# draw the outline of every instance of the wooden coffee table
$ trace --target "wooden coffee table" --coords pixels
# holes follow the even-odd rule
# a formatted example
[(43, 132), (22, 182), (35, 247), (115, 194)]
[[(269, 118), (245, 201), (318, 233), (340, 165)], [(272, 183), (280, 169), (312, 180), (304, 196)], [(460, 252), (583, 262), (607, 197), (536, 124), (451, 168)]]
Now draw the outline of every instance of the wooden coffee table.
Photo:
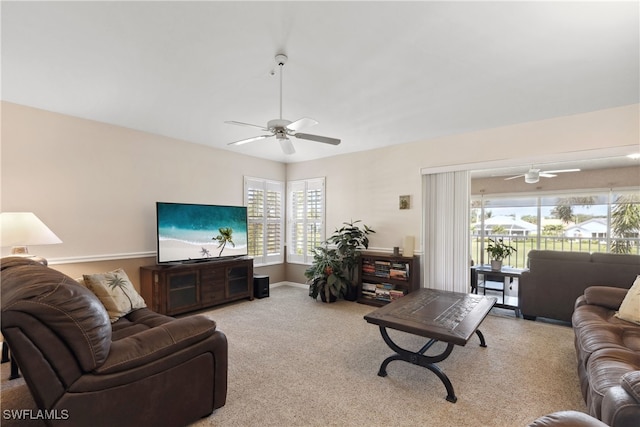
[[(435, 364), (446, 359), (451, 353), (455, 345), (464, 346), (475, 333), (479, 338), (481, 347), (486, 347), (485, 338), (478, 328), (496, 302), (498, 298), (472, 294), (458, 293), (433, 289), (421, 288), (364, 316), (367, 322), (378, 325), (384, 341), (396, 353), (383, 361), (377, 374), (383, 377), (387, 375), (386, 368), (391, 361), (401, 360), (430, 369), (442, 381), (447, 391), (446, 400), (453, 403), (457, 401), (452, 384), (447, 375)], [(429, 338), (428, 342), (416, 352), (402, 348), (392, 341), (387, 332), (387, 328), (393, 329)], [(439, 355), (428, 356), (423, 354), (438, 341), (447, 342), (447, 348)]]

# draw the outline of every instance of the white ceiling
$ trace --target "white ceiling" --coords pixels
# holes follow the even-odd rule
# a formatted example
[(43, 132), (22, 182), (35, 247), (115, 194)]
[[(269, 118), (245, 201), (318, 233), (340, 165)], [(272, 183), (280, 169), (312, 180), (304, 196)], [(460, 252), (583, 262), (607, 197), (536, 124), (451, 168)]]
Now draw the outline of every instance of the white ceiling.
[[(639, 2), (360, 2), (179, 2), (2, 2), (2, 100), (95, 120), (283, 162), (295, 162), (409, 142), (426, 141), (434, 137), (639, 103)], [(290, 56), (284, 70), (283, 117), (290, 120), (311, 116), (321, 123), (303, 132), (343, 139), (338, 147), (294, 138), (297, 154), (285, 157), (274, 138), (231, 148), (227, 143), (261, 134), (260, 130), (224, 124), (227, 119), (263, 125), (278, 116), (279, 75), (271, 76), (276, 52)]]

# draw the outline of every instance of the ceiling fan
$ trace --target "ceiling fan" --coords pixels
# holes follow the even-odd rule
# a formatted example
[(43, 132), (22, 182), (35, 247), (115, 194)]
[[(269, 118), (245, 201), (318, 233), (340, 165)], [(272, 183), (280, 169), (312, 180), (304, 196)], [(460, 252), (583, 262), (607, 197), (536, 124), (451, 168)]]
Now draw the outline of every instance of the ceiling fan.
[(518, 178), (523, 177), (525, 178), (525, 182), (530, 184), (539, 182), (540, 177), (551, 178), (556, 177), (558, 173), (577, 172), (581, 169), (572, 169), (554, 170), (544, 171), (531, 167), (526, 173), (513, 176), (504, 179), (506, 180), (510, 180)]
[(230, 143), (227, 145), (239, 145), (264, 139), (273, 137), (275, 136), (285, 154), (291, 154), (295, 153), (295, 149), (289, 137), (304, 139), (327, 144), (336, 145), (340, 144), (341, 140), (334, 138), (297, 132), (301, 129), (318, 124), (316, 120), (309, 118), (302, 118), (292, 122), (282, 118), (282, 70), (287, 61), (288, 57), (283, 54), (278, 54), (275, 58), (276, 62), (280, 69), (280, 118), (271, 120), (268, 122), (266, 127), (237, 121), (225, 121), (225, 123), (242, 126), (256, 127), (269, 134), (266, 134), (253, 137)]

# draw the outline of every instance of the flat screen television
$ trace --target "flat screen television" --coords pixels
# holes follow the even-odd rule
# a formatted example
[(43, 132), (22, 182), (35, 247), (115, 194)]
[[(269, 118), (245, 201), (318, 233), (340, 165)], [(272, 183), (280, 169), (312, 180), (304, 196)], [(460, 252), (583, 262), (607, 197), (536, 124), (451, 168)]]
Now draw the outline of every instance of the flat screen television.
[(244, 256), (248, 255), (247, 235), (248, 231), (247, 222), (247, 208), (243, 206), (233, 206), (156, 202), (157, 242), (157, 264), (207, 261), (225, 258)]

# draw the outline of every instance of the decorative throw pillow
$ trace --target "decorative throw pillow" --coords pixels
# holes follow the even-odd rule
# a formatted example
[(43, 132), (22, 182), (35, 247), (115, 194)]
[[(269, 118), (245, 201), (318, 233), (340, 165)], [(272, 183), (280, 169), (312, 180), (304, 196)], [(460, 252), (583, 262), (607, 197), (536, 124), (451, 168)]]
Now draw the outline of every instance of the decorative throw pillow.
[(638, 275), (632, 286), (628, 291), (618, 311), (615, 315), (619, 318), (633, 323), (640, 324), (640, 275)]
[(87, 275), (83, 275), (85, 284), (99, 299), (105, 307), (112, 323), (116, 321), (123, 316), (137, 309), (146, 307), (145, 302), (135, 289), (124, 270), (120, 268), (111, 272)]

